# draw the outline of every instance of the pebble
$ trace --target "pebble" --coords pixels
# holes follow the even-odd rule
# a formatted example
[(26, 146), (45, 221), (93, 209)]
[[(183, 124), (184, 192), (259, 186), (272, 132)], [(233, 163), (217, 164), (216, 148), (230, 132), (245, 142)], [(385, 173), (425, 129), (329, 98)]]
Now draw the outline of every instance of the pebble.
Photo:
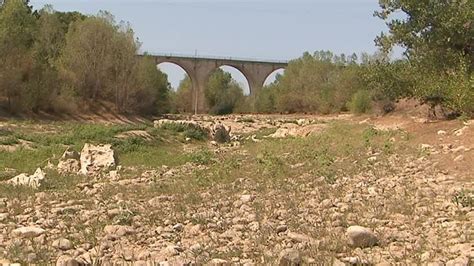
[(373, 246), (377, 244), (378, 243), (378, 239), (376, 235), (370, 229), (360, 226), (351, 226), (347, 229), (346, 233), (348, 237), (349, 241), (349, 245), (356, 247), (365, 248)]
[(15, 236), (23, 238), (34, 238), (39, 236), (46, 232), (45, 231), (45, 230), (39, 227), (22, 227), (12, 231), (12, 234)]
[(63, 238), (60, 239), (56, 240), (55, 240), (52, 245), (54, 247), (61, 250), (65, 251), (69, 250), (73, 248), (72, 242), (67, 239)]
[(281, 266), (297, 266), (302, 265), (302, 259), (301, 255), (298, 250), (292, 249), (285, 249), (280, 252), (278, 260), (278, 265)]

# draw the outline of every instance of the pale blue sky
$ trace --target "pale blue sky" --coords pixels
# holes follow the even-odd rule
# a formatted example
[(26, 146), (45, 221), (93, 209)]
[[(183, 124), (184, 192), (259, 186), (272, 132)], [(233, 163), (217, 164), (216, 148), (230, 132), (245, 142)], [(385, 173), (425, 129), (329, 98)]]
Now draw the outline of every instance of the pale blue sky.
[[(374, 37), (386, 29), (382, 21), (372, 16), (373, 12), (378, 8), (377, 0), (193, 0), (39, 0), (32, 0), (31, 4), (36, 8), (40, 8), (46, 4), (52, 4), (57, 11), (78, 11), (88, 14), (95, 14), (100, 10), (106, 10), (115, 15), (117, 21), (129, 21), (143, 45), (142, 50), (152, 52), (189, 54), (208, 55), (249, 58), (287, 60), (299, 57), (304, 51), (329, 50), (339, 53), (375, 52)], [(173, 86), (177, 85), (183, 74), (174, 67), (162, 66), (162, 70), (168, 74)], [(233, 77), (242, 82), (238, 76), (232, 71)]]

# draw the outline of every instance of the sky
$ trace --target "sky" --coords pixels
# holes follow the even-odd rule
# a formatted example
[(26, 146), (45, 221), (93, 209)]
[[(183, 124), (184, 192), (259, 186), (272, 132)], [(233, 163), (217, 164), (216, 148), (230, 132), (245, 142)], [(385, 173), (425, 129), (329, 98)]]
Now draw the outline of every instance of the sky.
[[(220, 56), (242, 58), (282, 60), (290, 60), (301, 56), (305, 51), (330, 50), (336, 53), (344, 53), (348, 54), (366, 52), (372, 53), (376, 51), (374, 39), (379, 33), (386, 30), (384, 22), (372, 15), (378, 8), (378, 0), (73, 0), (32, 0), (31, 3), (36, 10), (49, 3), (58, 11), (79, 11), (86, 14), (96, 14), (101, 10), (106, 10), (115, 15), (116, 20), (130, 22), (142, 45), (141, 50), (153, 53), (171, 53), (175, 54)], [(170, 83), (176, 87), (184, 75), (184, 71), (175, 65), (165, 64), (158, 67), (169, 76)], [(243, 75), (234, 69), (227, 67), (225, 69), (248, 90), (248, 86)], [(272, 82), (272, 77), (266, 82)]]

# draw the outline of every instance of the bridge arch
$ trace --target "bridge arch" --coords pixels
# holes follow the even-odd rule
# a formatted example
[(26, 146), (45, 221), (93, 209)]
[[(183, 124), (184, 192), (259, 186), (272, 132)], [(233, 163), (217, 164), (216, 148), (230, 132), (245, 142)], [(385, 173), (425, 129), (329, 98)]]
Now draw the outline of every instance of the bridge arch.
[(184, 71), (191, 81), (192, 87), (191, 85), (192, 97), (191, 101), (195, 115), (199, 112), (200, 100), (202, 101), (204, 97), (199, 97), (200, 89), (201, 87), (199, 83), (203, 83), (199, 81), (200, 75), (196, 71), (195, 67), (192, 62), (183, 61), (178, 58), (168, 57), (165, 58), (155, 57), (155, 63), (158, 68), (160, 64), (171, 64), (179, 67)]
[(219, 68), (223, 70), (223, 71), (231, 74), (233, 80), (235, 80), (241, 87), (245, 96), (251, 94), (251, 90), (249, 81), (248, 79), (242, 71), (235, 67), (226, 64), (221, 66), (217, 68)]
[(281, 67), (282, 68), (279, 68), (270, 73), (266, 78), (264, 84), (264, 86), (267, 86), (275, 82), (277, 78), (278, 75), (283, 75), (285, 71), (285, 68)]
[(164, 62), (157, 64), (157, 67), (160, 71), (168, 76), (168, 81), (172, 86), (173, 89), (178, 89), (179, 85), (179, 82), (183, 80), (186, 76), (190, 77), (190, 74), (183, 68), (177, 64), (168, 62)]
[[(191, 74), (178, 64), (174, 63), (166, 62), (161, 63), (157, 64), (157, 68), (163, 73), (167, 75), (168, 81), (175, 93), (179, 100), (176, 101), (175, 109), (179, 112), (190, 113), (194, 112), (195, 108), (194, 99), (194, 90), (192, 85)], [(177, 90), (182, 86), (183, 84), (182, 90)]]

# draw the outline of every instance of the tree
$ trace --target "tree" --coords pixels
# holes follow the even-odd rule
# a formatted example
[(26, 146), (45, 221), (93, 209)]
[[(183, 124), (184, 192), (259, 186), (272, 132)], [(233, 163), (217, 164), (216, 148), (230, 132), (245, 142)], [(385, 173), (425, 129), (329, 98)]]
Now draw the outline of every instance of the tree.
[[(474, 19), (474, 3), (468, 0), (436, 1), (396, 0), (379, 0), (381, 10), (374, 14), (385, 21), (389, 29), (389, 34), (381, 34), (376, 40), (379, 46), (388, 51), (396, 45), (400, 45), (406, 49), (405, 53), (409, 58), (416, 57), (422, 58), (436, 56), (440, 65), (448, 65), (453, 64), (452, 57), (458, 53), (472, 60), (474, 45), (474, 27), (473, 23)], [(402, 13), (404, 18), (394, 18), (394, 13)]]
[(210, 77), (207, 85), (205, 89), (205, 97), (206, 101), (211, 113), (216, 114), (227, 114), (232, 113), (236, 105), (243, 96), (243, 91), (239, 84), (234, 80), (232, 78), (231, 74), (223, 71), (222, 69), (218, 68)]
[[(111, 48), (112, 57), (110, 58), (111, 62), (111, 70), (109, 74), (110, 76), (111, 82), (110, 86), (114, 88), (115, 102), (116, 108), (121, 112), (125, 111), (129, 100), (129, 94), (133, 89), (141, 91), (139, 87), (135, 87), (137, 83), (135, 79), (137, 62), (136, 54), (137, 54), (139, 45), (135, 42), (133, 31), (129, 25), (120, 25), (120, 29), (113, 34)], [(138, 69), (149, 73), (147, 69), (150, 65), (146, 63), (146, 58), (143, 68)], [(153, 67), (155, 72), (157, 72), (156, 66)], [(149, 89), (146, 85), (146, 92)], [(152, 101), (155, 97), (151, 97)]]
[(24, 0), (9, 0), (4, 4), (0, 10), (0, 66), (0, 94), (7, 98), (8, 106), (11, 111), (21, 109), (23, 104), (22, 98), (28, 86), (28, 82), (30, 78), (30, 69), (32, 64), (32, 60), (30, 55), (34, 40), (34, 35), (36, 28), (36, 22), (30, 8)]
[(178, 113), (192, 113), (193, 111), (193, 98), (192, 83), (190, 78), (187, 74), (185, 77), (180, 83), (177, 89), (174, 102), (175, 108)]
[(130, 92), (130, 109), (143, 114), (155, 114), (169, 112), (171, 108), (170, 103), (170, 87), (166, 75), (157, 69), (156, 65), (153, 59), (149, 57), (144, 57), (139, 60), (137, 71), (138, 85)]
[(84, 100), (112, 99), (114, 88), (107, 87), (108, 78), (112, 68), (113, 49), (113, 40), (116, 29), (114, 25), (104, 17), (90, 17), (82, 21), (78, 21), (72, 24), (66, 37), (66, 45), (59, 61), (62, 76), (66, 82), (66, 86), (73, 89), (75, 93)]
[[(468, 114), (474, 115), (474, 94), (472, 86), (474, 78), (472, 71), (474, 64), (474, 2), (466, 0), (438, 1), (394, 0), (379, 0), (381, 9), (375, 15), (386, 21), (389, 29), (389, 34), (382, 33), (376, 40), (378, 45), (387, 52), (397, 45), (405, 48), (405, 56), (409, 59), (410, 75), (414, 77), (414, 81), (410, 89), (415, 97), (430, 104), (433, 108), (437, 105)], [(403, 18), (394, 17), (398, 13), (403, 13)]]

